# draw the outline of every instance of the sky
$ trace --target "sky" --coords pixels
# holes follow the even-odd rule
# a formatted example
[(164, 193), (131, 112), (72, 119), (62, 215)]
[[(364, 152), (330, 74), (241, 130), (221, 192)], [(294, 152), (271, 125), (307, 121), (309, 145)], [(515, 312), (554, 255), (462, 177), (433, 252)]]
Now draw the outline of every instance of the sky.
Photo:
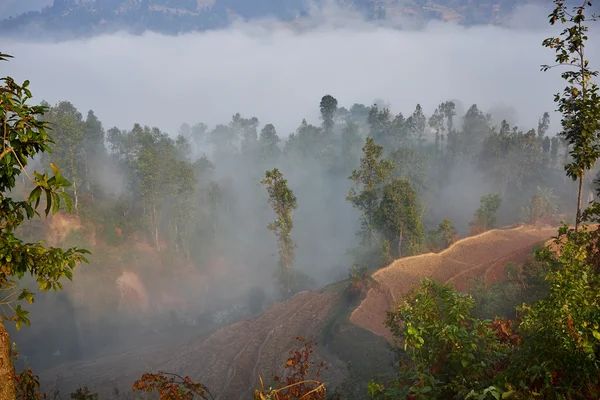
[[(546, 19), (549, 9), (532, 6), (521, 8), (505, 26), (477, 26), (468, 28), (441, 22), (432, 22), (421, 28), (397, 29), (397, 21), (378, 25), (361, 20), (359, 16), (338, 12), (330, 6), (312, 11), (310, 27), (299, 33), (278, 26), (270, 21), (239, 21), (226, 29), (175, 36), (163, 36), (152, 32), (137, 36), (121, 33), (57, 43), (34, 43), (0, 39), (0, 49), (17, 57), (1, 66), (0, 75), (9, 75), (18, 80), (30, 79), (36, 101), (45, 100), (53, 104), (61, 100), (69, 100), (85, 114), (91, 108), (108, 127), (131, 128), (135, 122), (158, 127), (174, 135), (183, 121), (191, 124), (203, 122), (210, 126), (228, 122), (237, 111), (246, 117), (257, 116), (262, 124), (273, 123), (282, 137), (293, 132), (304, 118), (318, 124), (319, 101), (324, 94), (332, 94), (342, 106), (350, 107), (354, 102), (368, 104), (382, 98), (395, 113), (410, 114), (418, 102), (429, 116), (440, 102), (452, 99), (461, 100), (465, 109), (474, 103), (525, 129), (535, 127), (543, 111), (554, 111), (553, 95), (564, 87), (559, 71), (540, 72), (540, 64), (554, 62), (554, 51), (541, 47), (542, 40), (553, 33), (548, 28)], [(589, 46), (593, 61), (600, 47)], [(554, 115), (552, 129), (558, 129), (558, 117)]]

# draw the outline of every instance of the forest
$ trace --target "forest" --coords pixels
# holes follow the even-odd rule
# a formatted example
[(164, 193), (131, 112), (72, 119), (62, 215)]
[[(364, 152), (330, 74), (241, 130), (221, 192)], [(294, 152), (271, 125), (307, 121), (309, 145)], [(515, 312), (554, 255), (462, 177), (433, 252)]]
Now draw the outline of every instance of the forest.
[[(559, 131), (550, 132), (550, 113), (542, 114), (536, 127), (515, 127), (474, 105), (466, 107), (457, 100), (443, 101), (435, 110), (392, 110), (381, 104), (340, 105), (332, 93), (315, 100), (321, 119), (310, 123), (303, 118), (294, 133), (280, 132), (271, 123), (238, 113), (212, 128), (199, 121), (183, 122), (177, 134), (136, 123), (132, 128), (106, 127), (91, 109), (85, 115), (69, 102), (31, 104), (29, 81), (20, 84), (7, 76), (0, 87), (0, 120), (4, 137), (1, 161), (0, 251), (3, 318), (0, 327), (0, 399), (41, 398), (39, 379), (31, 368), (15, 371), (18, 352), (4, 323), (14, 323), (18, 331), (31, 323), (28, 309), (39, 292), (63, 290), (62, 282), (74, 278), (75, 268), (96, 258), (85, 235), (69, 238), (67, 248), (46, 245), (37, 217), (70, 211), (94, 230), (94, 237), (110, 248), (127, 250), (142, 241), (153, 248), (166, 272), (184, 265), (206, 272), (220, 259), (243, 261), (253, 271), (248, 298), (252, 315), (262, 312), (268, 305), (335, 282), (348, 281), (344, 292), (350, 302), (365, 295), (371, 286), (370, 274), (400, 258), (442, 251), (463, 237), (517, 225), (560, 226), (552, 245), (539, 247), (528, 262), (507, 268), (508, 281), (468, 294), (426, 278), (389, 313), (386, 323), (395, 339), (396, 375), (383, 382), (373, 378), (360, 396), (383, 399), (594, 399), (600, 397), (600, 313), (597, 224), (600, 218), (598, 158), (600, 154), (600, 100), (594, 72), (585, 56), (587, 1), (573, 12), (558, 0), (549, 22), (568, 25), (560, 37), (546, 39), (542, 45), (556, 52), (556, 62), (573, 68), (562, 74), (568, 86), (554, 99), (562, 116)], [(297, 399), (354, 398), (340, 387), (327, 393), (318, 372), (323, 365), (311, 361), (313, 342), (299, 338), (300, 350), (290, 352), (284, 379), (275, 377), (272, 390), (261, 380), (255, 399)], [(133, 392), (158, 392), (161, 399), (213, 398), (208, 388), (189, 377), (163, 372), (145, 374), (133, 384)], [(69, 395), (74, 399), (94, 399), (99, 396), (85, 387)], [(0, 53), (0, 62), (13, 57)], [(551, 66), (541, 66), (544, 71), (556, 72)]]

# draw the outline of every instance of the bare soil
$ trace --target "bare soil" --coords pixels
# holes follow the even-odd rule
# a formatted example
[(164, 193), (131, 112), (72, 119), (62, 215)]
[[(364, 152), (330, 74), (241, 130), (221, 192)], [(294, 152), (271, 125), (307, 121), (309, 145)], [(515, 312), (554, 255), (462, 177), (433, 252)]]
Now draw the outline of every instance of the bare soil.
[[(187, 337), (164, 338), (163, 345), (142, 348), (116, 356), (100, 358), (90, 362), (66, 364), (45, 372), (41, 377), (45, 383), (59, 375), (64, 379), (63, 392), (85, 385), (109, 397), (114, 387), (123, 392), (131, 392), (132, 383), (145, 372), (175, 372), (206, 384), (218, 400), (247, 399), (258, 385), (258, 374), (268, 386), (274, 375), (281, 374), (290, 350), (298, 347), (297, 336), (308, 338), (318, 337), (327, 321), (332, 318), (341, 295), (341, 290), (324, 289), (315, 292), (301, 292), (285, 302), (277, 303), (261, 314), (221, 328), (208, 335), (191, 339), (193, 332), (189, 332)], [(350, 319), (358, 328), (345, 335), (367, 342), (366, 334), (372, 336), (368, 331), (390, 340), (391, 335), (384, 325), (386, 313), (412, 288), (425, 276), (443, 283), (452, 282), (459, 290), (467, 290), (470, 279), (482, 275), (488, 284), (504, 279), (504, 267), (508, 261), (522, 262), (526, 259), (534, 245), (545, 242), (556, 233), (556, 228), (523, 226), (513, 229), (491, 231), (461, 240), (441, 253), (432, 253), (398, 260), (373, 275), (378, 284), (370, 290), (359, 306), (351, 313)], [(319, 345), (315, 361), (324, 361), (328, 368), (321, 377), (331, 389), (346, 376), (345, 363), (341, 361), (344, 351), (339, 343), (332, 343), (329, 349)], [(345, 351), (348, 355), (362, 348), (359, 343)]]
[(494, 283), (503, 279), (504, 267), (509, 261), (522, 262), (527, 258), (533, 246), (549, 239), (556, 233), (556, 228), (539, 228), (527, 226), (522, 226), (517, 228), (504, 230), (493, 230), (460, 240), (444, 251), (400, 259), (375, 273), (372, 277), (379, 283), (371, 288), (363, 302), (355, 309), (350, 318), (353, 323), (376, 334), (391, 340), (391, 333), (384, 325), (386, 314), (407, 293), (424, 278), (430, 278), (442, 283), (452, 283), (458, 290), (466, 290), (472, 278), (483, 275), (487, 283)]

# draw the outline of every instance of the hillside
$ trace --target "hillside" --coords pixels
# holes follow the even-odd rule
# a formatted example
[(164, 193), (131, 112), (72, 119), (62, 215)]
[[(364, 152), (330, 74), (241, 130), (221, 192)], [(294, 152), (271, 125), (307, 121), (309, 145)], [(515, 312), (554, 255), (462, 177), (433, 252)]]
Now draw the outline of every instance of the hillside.
[(206, 384), (219, 399), (244, 399), (257, 384), (257, 376), (260, 372), (266, 379), (280, 372), (289, 349), (296, 347), (295, 336), (314, 337), (324, 340), (318, 348), (318, 357), (329, 366), (323, 378), (331, 388), (340, 383), (346, 374), (346, 362), (357, 365), (357, 373), (362, 373), (361, 368), (372, 375), (375, 367), (387, 368), (386, 341), (368, 332), (390, 338), (382, 324), (385, 314), (397, 300), (423, 277), (431, 277), (441, 282), (453, 282), (458, 288), (466, 289), (471, 278), (483, 275), (488, 283), (502, 278), (504, 266), (510, 261), (521, 262), (528, 256), (533, 246), (547, 240), (556, 232), (555, 228), (538, 228), (526, 226), (507, 230), (495, 230), (461, 240), (445, 251), (437, 254), (427, 254), (398, 260), (373, 275), (379, 284), (377, 289), (371, 289), (360, 305), (352, 313), (349, 319), (357, 325), (348, 323), (341, 294), (345, 284), (332, 285), (316, 292), (302, 292), (285, 302), (275, 304), (264, 313), (218, 329), (212, 333), (191, 340), (179, 347), (175, 340), (166, 345), (131, 351), (118, 356), (101, 358), (91, 362), (64, 365), (45, 372), (41, 377), (47, 381), (60, 374), (68, 388), (86, 384), (104, 393), (116, 387), (127, 392), (134, 380), (146, 371), (169, 371), (187, 375)]
[[(147, 30), (169, 34), (218, 28), (224, 26), (236, 17), (251, 19), (265, 17), (275, 17), (289, 22), (306, 15), (309, 10), (309, 2), (304, 0), (288, 0), (284, 1), (264, 0), (250, 2), (237, 0), (55, 0), (53, 4), (37, 11), (31, 11), (13, 16), (17, 12), (22, 11), (22, 6), (12, 5), (5, 6), (4, 13), (12, 17), (3, 19), (0, 23), (0, 32), (6, 34), (39, 37), (43, 31), (50, 31), (62, 37), (86, 36), (119, 30), (126, 30), (137, 33)], [(359, 11), (370, 19), (392, 18), (400, 15), (417, 17), (423, 20), (434, 19), (451, 20), (468, 25), (477, 24), (499, 23), (506, 19), (515, 9), (517, 5), (530, 2), (526, 0), (493, 0), (478, 2), (467, 0), (438, 0), (434, 1), (416, 0), (335, 0), (343, 7)], [(320, 0), (315, 4), (324, 2)]]

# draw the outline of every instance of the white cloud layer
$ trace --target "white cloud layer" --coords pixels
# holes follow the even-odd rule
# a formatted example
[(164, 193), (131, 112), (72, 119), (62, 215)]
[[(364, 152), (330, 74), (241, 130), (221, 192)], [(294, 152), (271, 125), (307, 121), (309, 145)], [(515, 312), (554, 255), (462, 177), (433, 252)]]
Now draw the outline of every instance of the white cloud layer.
[[(149, 33), (139, 36), (116, 34), (57, 43), (37, 43), (0, 40), (0, 49), (15, 56), (14, 60), (1, 66), (0, 75), (10, 75), (19, 80), (29, 79), (37, 101), (44, 99), (52, 103), (62, 100), (71, 100), (83, 113), (92, 108), (107, 126), (131, 127), (134, 122), (150, 125), (175, 133), (182, 122), (226, 123), (235, 112), (248, 116), (257, 116), (263, 124), (272, 122), (283, 136), (296, 129), (303, 117), (318, 123), (318, 104), (322, 95), (332, 93), (346, 108), (356, 102), (369, 104), (377, 98), (385, 99), (395, 112), (410, 113), (419, 102), (429, 115), (440, 102), (457, 98), (467, 107), (474, 102), (486, 110), (498, 109), (512, 122), (527, 128), (534, 127), (543, 111), (554, 111), (553, 94), (561, 90), (560, 71), (540, 72), (540, 64), (554, 61), (554, 52), (541, 46), (542, 39), (552, 34), (545, 21), (550, 9), (529, 6), (521, 9), (505, 27), (479, 26), (468, 28), (434, 21), (421, 29), (399, 30), (390, 25), (374, 25), (347, 13), (341, 18), (330, 9), (313, 12), (310, 27), (298, 32), (265, 22), (237, 22), (227, 29), (172, 37)], [(590, 45), (588, 50), (597, 58), (600, 47)], [(559, 128), (555, 116), (553, 129)]]

